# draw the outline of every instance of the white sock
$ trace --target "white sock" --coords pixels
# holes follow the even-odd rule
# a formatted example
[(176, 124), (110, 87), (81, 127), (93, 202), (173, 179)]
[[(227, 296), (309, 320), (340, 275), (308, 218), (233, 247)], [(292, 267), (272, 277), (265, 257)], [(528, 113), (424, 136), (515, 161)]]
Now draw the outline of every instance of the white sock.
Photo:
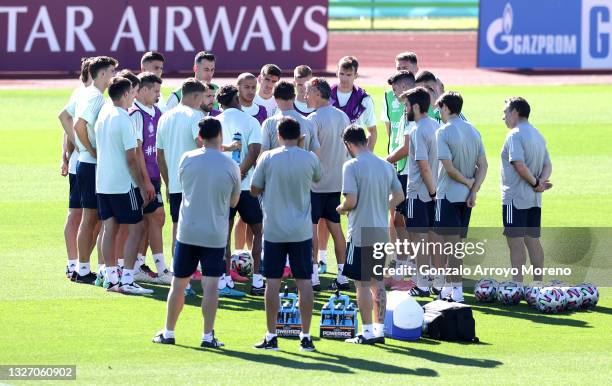
[(203, 333), (202, 336), (202, 340), (206, 342), (212, 342), (213, 337), (213, 333), (211, 332), (209, 333)]
[(423, 275), (417, 270), (416, 279), (417, 277), (417, 285), (419, 289), (423, 290), (427, 290), (428, 288), (428, 277)]
[(218, 285), (218, 289), (221, 290), (225, 288), (226, 286), (226, 275), (224, 274), (223, 273), (219, 280)]
[(318, 253), (318, 261), (322, 262), (326, 264), (327, 260), (328, 251), (326, 250), (319, 250)]
[(302, 332), (300, 332), (299, 337), (300, 341), (301, 340), (304, 338), (310, 338), (310, 334), (308, 333), (306, 334)]
[(442, 288), (444, 285), (444, 276), (442, 275), (436, 275), (434, 278), (433, 283), (433, 287), (438, 288)]
[(132, 284), (134, 280), (134, 270), (126, 269), (124, 269), (123, 272), (121, 279), (121, 284)]
[(404, 276), (403, 269), (405, 267), (407, 267), (407, 261), (405, 260), (398, 260), (400, 259), (396, 260), (396, 267), (395, 265), (396, 270), (393, 277), (394, 280), (403, 280)]
[(78, 258), (76, 259), (69, 259), (68, 262), (68, 268), (69, 272), (73, 272), (76, 268), (78, 264)]
[(98, 273), (102, 275), (103, 277), (105, 274), (105, 265), (103, 264), (98, 264)]
[(272, 340), (275, 336), (276, 338), (277, 334), (268, 332), (266, 332), (265, 337), (266, 341), (269, 341)]
[(80, 276), (84, 276), (90, 273), (91, 271), (89, 262), (85, 263), (80, 263), (79, 266), (79, 274)]
[(109, 283), (113, 284), (117, 284), (119, 280), (118, 275), (117, 268), (116, 266), (112, 266), (110, 267), (106, 267), (106, 276)]
[(170, 330), (164, 329), (163, 333), (163, 337), (166, 339), (172, 338), (176, 337), (174, 335), (174, 330)]
[(318, 273), (318, 264), (313, 264), (313, 272), (311, 276), (311, 280), (313, 285), (321, 284), (320, 283), (320, 281)]
[(262, 287), (264, 284), (263, 276), (260, 274), (253, 274), (253, 278), (252, 282), (254, 287)]
[(367, 339), (371, 339), (375, 337), (373, 331), (373, 329), (372, 324), (367, 324), (369, 325), (363, 324), (362, 327), (362, 335)]
[(137, 256), (137, 260), (136, 260), (140, 265), (145, 264), (146, 259), (146, 255), (144, 255), (140, 253), (138, 253)]
[(125, 264), (125, 262), (124, 258), (118, 258), (117, 261), (118, 266), (120, 269), (124, 269), (123, 268)]
[(343, 284), (348, 282), (348, 278), (342, 274), (343, 272), (344, 264), (338, 264), (338, 272), (337, 279), (338, 283)]
[(235, 284), (231, 276), (227, 275), (225, 277), (225, 282), (226, 286), (233, 289), (235, 286)]
[(289, 257), (287, 254), (285, 267), (289, 267), (290, 265), (289, 261)]
[(373, 333), (375, 337), (380, 337), (384, 336), (384, 324), (382, 323), (374, 323), (373, 326)]
[(152, 257), (156, 266), (157, 272), (158, 273), (163, 273), (167, 268), (166, 263), (165, 265), (164, 255), (163, 253), (159, 253), (157, 254), (153, 254)]

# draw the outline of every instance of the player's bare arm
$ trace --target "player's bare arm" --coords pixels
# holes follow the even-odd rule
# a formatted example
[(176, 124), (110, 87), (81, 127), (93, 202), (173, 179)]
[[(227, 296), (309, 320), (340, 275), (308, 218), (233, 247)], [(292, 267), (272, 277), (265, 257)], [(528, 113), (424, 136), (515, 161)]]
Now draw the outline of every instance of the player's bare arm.
[(470, 189), (471, 189), (474, 183), (475, 179), (473, 178), (468, 178), (464, 176), (461, 172), (454, 167), (451, 160), (441, 160), (442, 164), (450, 178), (456, 181), (465, 185)]
[(97, 154), (90, 141), (88, 136), (87, 129), (87, 123), (83, 118), (79, 118), (74, 126), (74, 132), (77, 137), (92, 157), (97, 158)]
[(254, 143), (248, 145), (248, 152), (247, 156), (241, 164), (240, 167), (241, 174), (241, 178), (244, 179), (248, 173), (248, 172), (255, 163), (260, 152), (261, 144)]

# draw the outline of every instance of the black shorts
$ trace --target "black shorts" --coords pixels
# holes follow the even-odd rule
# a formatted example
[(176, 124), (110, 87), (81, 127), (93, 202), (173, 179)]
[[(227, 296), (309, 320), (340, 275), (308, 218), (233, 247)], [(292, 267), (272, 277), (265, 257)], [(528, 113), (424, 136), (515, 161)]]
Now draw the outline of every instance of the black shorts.
[(127, 193), (119, 194), (97, 194), (98, 206), (98, 217), (102, 220), (106, 220), (112, 217), (120, 224), (136, 224), (143, 219), (143, 201), (138, 188), (132, 187)]
[(503, 234), (509, 237), (521, 237), (528, 236), (534, 238), (539, 238), (541, 229), (541, 207), (533, 207), (526, 209), (517, 209), (511, 203), (506, 205), (502, 205), (504, 231)]
[(77, 166), (77, 171), (76, 176), (78, 187), (81, 207), (88, 209), (97, 209), (96, 184), (96, 164), (78, 161)]
[(163, 207), (163, 201), (161, 191), (161, 180), (153, 180), (152, 178), (151, 182), (154, 187), (156, 195), (154, 199), (143, 209), (143, 214), (150, 214), (156, 211), (158, 208)]
[(335, 210), (340, 204), (340, 198), (341, 194), (340, 192), (324, 193), (311, 192), (311, 215), (313, 224), (318, 224), (321, 218), (327, 219), (333, 223), (340, 223), (340, 214)]
[(312, 251), (312, 239), (299, 242), (285, 242), (281, 243), (271, 242), (264, 240), (264, 253), (265, 259), (263, 260), (264, 276), (270, 279), (281, 279), (286, 263), (287, 254), (289, 257), (289, 262), (293, 277), (297, 279), (305, 279), (310, 280), (313, 272)]
[(230, 208), (230, 219), (233, 219), (237, 212), (240, 216), (240, 217), (245, 223), (250, 225), (261, 224), (263, 220), (263, 211), (262, 213), (260, 202), (258, 198), (252, 196), (249, 191), (241, 191), (239, 201), (236, 208)]
[(211, 248), (182, 243), (177, 240), (176, 242), (173, 263), (173, 268), (174, 276), (178, 278), (186, 278), (191, 276), (196, 270), (200, 262), (202, 269), (202, 276), (207, 277), (221, 277), (225, 272), (225, 261), (224, 256), (225, 252), (225, 248)]
[(173, 224), (174, 223), (178, 223), (181, 203), (182, 201), (182, 193), (170, 193), (169, 195), (170, 211)]
[(69, 173), (68, 178), (69, 176), (69, 209), (80, 209), (82, 208), (76, 174)]
[[(406, 216), (407, 210), (406, 206), (407, 204), (407, 199), (406, 199), (396, 206), (396, 211), (400, 213), (405, 216)], [(402, 175), (398, 174), (397, 176), (400, 183), (402, 187), (402, 191), (405, 193), (406, 192), (408, 175)]]
[(450, 202), (445, 198), (436, 200), (434, 227), (434, 231), (441, 235), (457, 235), (464, 239), (467, 235), (471, 212), (471, 208), (468, 207), (466, 202)]
[(422, 233), (426, 233), (433, 228), (434, 224), (435, 208), (435, 199), (425, 203), (418, 198), (408, 198), (406, 201), (406, 227), (409, 232)]
[(374, 249), (370, 246), (364, 246), (360, 247), (354, 246), (350, 241), (347, 243), (346, 254), (346, 261), (342, 273), (349, 278), (358, 281), (368, 281), (372, 279), (379, 280), (383, 280), (382, 270), (385, 263), (385, 258), (379, 259), (374, 258)]

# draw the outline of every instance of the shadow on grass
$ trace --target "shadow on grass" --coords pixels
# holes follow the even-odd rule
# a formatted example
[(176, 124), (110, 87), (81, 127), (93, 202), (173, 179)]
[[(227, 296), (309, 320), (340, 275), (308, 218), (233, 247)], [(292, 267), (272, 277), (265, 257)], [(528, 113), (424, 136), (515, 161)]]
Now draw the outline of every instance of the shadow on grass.
[[(531, 322), (551, 325), (575, 327), (586, 328), (591, 328), (593, 327), (583, 320), (576, 319), (572, 316), (577, 315), (584, 311), (572, 312), (567, 312), (553, 316), (551, 315), (544, 314), (537, 310), (529, 307), (525, 304), (521, 304), (513, 306), (506, 306), (499, 304), (485, 304), (477, 303), (472, 305), (473, 309), (484, 314), (497, 316), (518, 318), (531, 321)], [(477, 322), (477, 316), (475, 318)]]
[(469, 358), (456, 356), (429, 351), (416, 348), (386, 344), (379, 347), (393, 353), (407, 355), (425, 359), (437, 363), (441, 363), (461, 366), (485, 368), (494, 368), (503, 364), (504, 363), (496, 360)]

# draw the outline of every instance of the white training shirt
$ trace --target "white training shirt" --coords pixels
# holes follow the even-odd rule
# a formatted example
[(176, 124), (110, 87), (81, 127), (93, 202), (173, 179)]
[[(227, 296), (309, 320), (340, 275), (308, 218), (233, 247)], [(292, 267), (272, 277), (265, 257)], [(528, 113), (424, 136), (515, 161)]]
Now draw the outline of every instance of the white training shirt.
[[(86, 89), (85, 85), (82, 85), (73, 91), (70, 97), (68, 102), (64, 108), (64, 109), (70, 116), (73, 120), (74, 124), (74, 120), (77, 100), (81, 99), (82, 96)], [(76, 174), (76, 165), (78, 160), (79, 154), (78, 150), (75, 146), (75, 150), (71, 154), (69, 160), (69, 174)]]
[[(87, 131), (89, 140), (94, 148), (96, 148), (94, 126), (102, 107), (105, 103), (104, 97), (101, 91), (92, 84), (91, 86), (87, 87), (80, 97), (76, 100), (74, 123), (80, 119), (84, 119), (87, 123)], [(79, 153), (78, 161), (83, 162), (96, 164), (96, 159), (88, 152), (75, 133), (75, 140)]]
[(274, 96), (270, 97), (269, 99), (265, 99), (258, 94), (260, 93), (257, 93), (255, 97), (253, 103), (265, 107), (267, 112), (267, 117), (270, 117), (274, 115), (277, 111), (277, 105)]
[(95, 126), (95, 134), (97, 146), (96, 192), (103, 194), (123, 194), (128, 192), (132, 187), (136, 185), (132, 178), (127, 162), (126, 151), (137, 147), (137, 144), (133, 129), (132, 122), (127, 111), (121, 107), (113, 106), (102, 109)]
[[(371, 96), (368, 96), (362, 100), (362, 106), (365, 107), (365, 110), (360, 116), (355, 123), (356, 124), (362, 126), (366, 129), (369, 127), (376, 126), (376, 121), (374, 104)], [(339, 106), (344, 107), (347, 103), (351, 95), (352, 91), (347, 93), (341, 92), (338, 89), (337, 94)]]
[(181, 193), (182, 189), (180, 184), (178, 172), (180, 160), (185, 152), (197, 149), (197, 144), (196, 140), (199, 133), (198, 123), (204, 116), (203, 112), (192, 108), (183, 104), (179, 104), (178, 106), (163, 114), (159, 120), (156, 141), (156, 149), (163, 149), (168, 171), (168, 189), (169, 193)]

